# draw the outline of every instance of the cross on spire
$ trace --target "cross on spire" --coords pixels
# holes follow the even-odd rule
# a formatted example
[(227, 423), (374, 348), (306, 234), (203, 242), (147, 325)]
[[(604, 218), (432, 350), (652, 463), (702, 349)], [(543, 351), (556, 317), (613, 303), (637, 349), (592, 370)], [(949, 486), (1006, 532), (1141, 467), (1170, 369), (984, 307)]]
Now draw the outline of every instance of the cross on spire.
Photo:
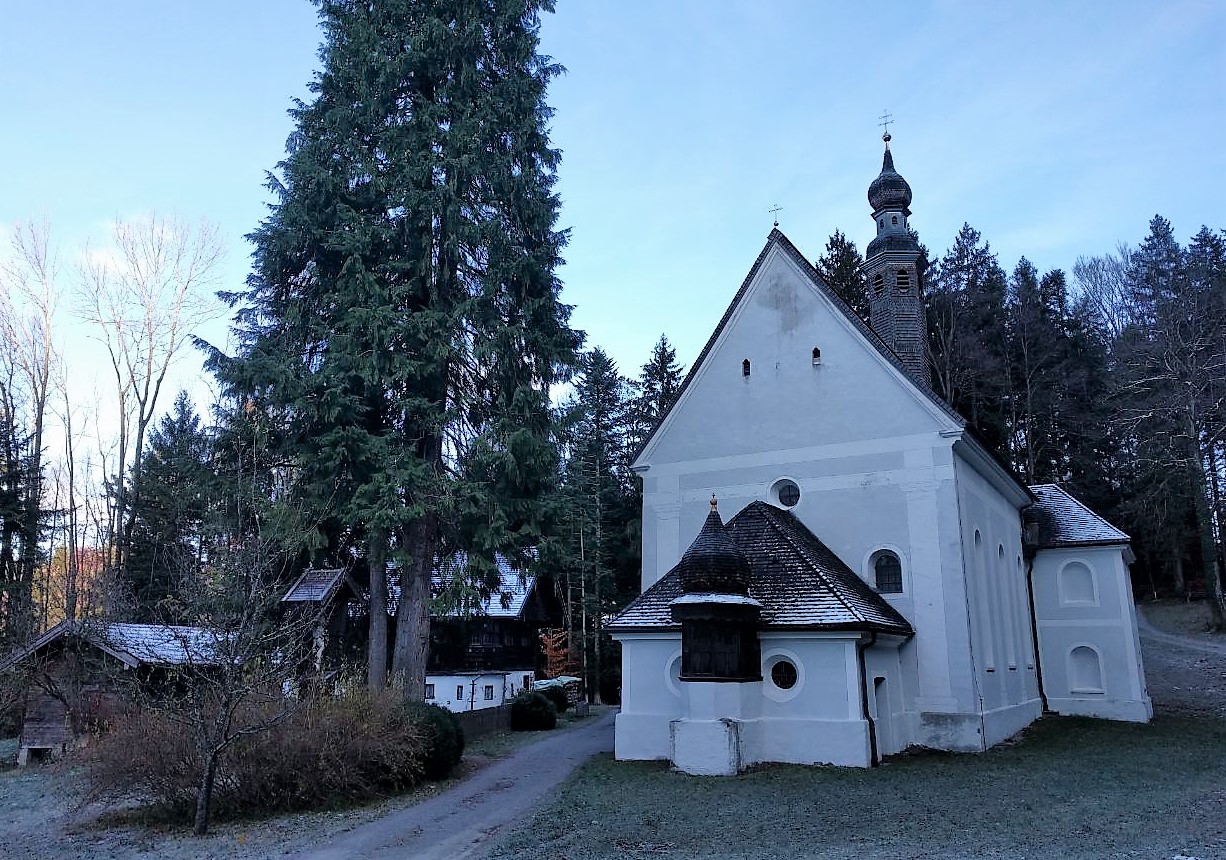
[(883, 135), (883, 139), (887, 144), (891, 139), (888, 129), (888, 125), (893, 121), (892, 116), (887, 110), (878, 118), (882, 121), (877, 124), (882, 126), (884, 131)]
[(777, 203), (773, 207), (767, 210), (769, 212), (774, 216), (773, 226), (777, 228), (779, 225), (778, 212), (782, 211), (783, 207), (780, 207)]

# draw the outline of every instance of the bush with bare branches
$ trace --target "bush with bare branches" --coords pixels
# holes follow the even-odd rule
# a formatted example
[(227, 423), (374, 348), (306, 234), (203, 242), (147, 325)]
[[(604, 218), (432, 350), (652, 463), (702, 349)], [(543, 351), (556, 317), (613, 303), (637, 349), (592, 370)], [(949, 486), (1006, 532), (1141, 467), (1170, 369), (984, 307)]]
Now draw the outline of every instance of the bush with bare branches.
[[(445, 776), (431, 771), (441, 737), (428, 717), (396, 695), (355, 690), (342, 697), (311, 700), (271, 730), (248, 735), (227, 748), (219, 764), (213, 795), (213, 808), (220, 814), (284, 812), (370, 799), (407, 790), (433, 776)], [(198, 775), (202, 766), (192, 734), (184, 724), (155, 711), (143, 711), (121, 721), (93, 748), (87, 763), (91, 796), (98, 800), (139, 802), (190, 820), (195, 812)], [(247, 715), (246, 722), (260, 723), (260, 715)]]

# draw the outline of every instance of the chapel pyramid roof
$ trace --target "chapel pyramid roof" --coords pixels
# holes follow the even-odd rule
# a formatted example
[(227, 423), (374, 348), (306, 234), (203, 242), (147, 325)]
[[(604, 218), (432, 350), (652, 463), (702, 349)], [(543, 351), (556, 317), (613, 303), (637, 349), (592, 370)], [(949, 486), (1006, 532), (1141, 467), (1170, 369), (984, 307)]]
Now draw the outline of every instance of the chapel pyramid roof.
[[(855, 630), (909, 635), (914, 632), (909, 622), (856, 574), (790, 512), (762, 501), (751, 502), (724, 526), (750, 564), (749, 595), (762, 604), (762, 629)], [(608, 627), (611, 631), (679, 628), (670, 615), (670, 603), (684, 593), (676, 566), (621, 612)]]

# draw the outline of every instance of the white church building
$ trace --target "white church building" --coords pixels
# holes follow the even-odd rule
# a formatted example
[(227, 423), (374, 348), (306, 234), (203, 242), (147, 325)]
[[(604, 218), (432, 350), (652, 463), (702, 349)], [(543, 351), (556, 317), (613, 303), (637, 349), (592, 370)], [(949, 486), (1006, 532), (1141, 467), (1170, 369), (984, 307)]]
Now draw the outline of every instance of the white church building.
[(869, 766), (912, 745), (959, 751), (984, 751), (1049, 711), (1141, 722), (1150, 718), (1129, 575), (1130, 539), (1055, 485), (1026, 487), (970, 433), (967, 423), (932, 390), (927, 366), (919, 248), (907, 225), (912, 190), (894, 168), (887, 134), (883, 170), (868, 188), (877, 234), (865, 252), (872, 315), (867, 326), (842, 302), (786, 237), (775, 229), (692, 368), (673, 405), (635, 461), (643, 482), (643, 593), (611, 623), (609, 630), (622, 645), (623, 691), (615, 732), (618, 759), (662, 759), (691, 774), (730, 774), (759, 761)]

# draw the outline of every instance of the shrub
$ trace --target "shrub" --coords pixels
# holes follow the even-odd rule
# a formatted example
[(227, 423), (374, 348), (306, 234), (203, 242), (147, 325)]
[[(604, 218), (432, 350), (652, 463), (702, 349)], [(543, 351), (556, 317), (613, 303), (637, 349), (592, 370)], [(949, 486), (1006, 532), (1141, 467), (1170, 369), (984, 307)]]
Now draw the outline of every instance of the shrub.
[[(370, 799), (409, 789), (435, 774), (448, 772), (462, 754), (463, 740), (454, 716), (433, 707), (406, 704), (398, 694), (355, 691), (340, 697), (309, 701), (271, 729), (242, 738), (223, 753), (214, 788), (214, 809), (217, 814), (288, 811)], [(96, 744), (86, 762), (91, 797), (102, 799), (137, 797), (191, 821), (201, 763), (192, 732), (183, 715), (145, 711), (115, 722), (113, 729)]]
[(462, 758), (465, 742), (463, 730), (458, 717), (447, 709), (436, 704), (421, 702), (406, 702), (403, 706), (414, 720), (427, 730), (427, 746), (425, 757), (425, 775), (427, 779), (436, 780), (446, 778)]
[(565, 713), (570, 706), (569, 696), (565, 688), (560, 685), (554, 685), (538, 690), (544, 695), (553, 703), (558, 714)]
[(227, 781), (218, 783), (218, 811), (276, 811), (311, 808), (343, 801), (364, 800), (410, 789), (425, 779), (429, 752), (429, 728), (405, 708), (398, 695), (354, 691), (344, 697), (313, 700), (280, 725), (239, 742), (226, 758), (223, 773)]
[(555, 729), (557, 722), (557, 712), (552, 702), (541, 693), (534, 691), (522, 691), (511, 701), (511, 728), (515, 731), (538, 731)]

